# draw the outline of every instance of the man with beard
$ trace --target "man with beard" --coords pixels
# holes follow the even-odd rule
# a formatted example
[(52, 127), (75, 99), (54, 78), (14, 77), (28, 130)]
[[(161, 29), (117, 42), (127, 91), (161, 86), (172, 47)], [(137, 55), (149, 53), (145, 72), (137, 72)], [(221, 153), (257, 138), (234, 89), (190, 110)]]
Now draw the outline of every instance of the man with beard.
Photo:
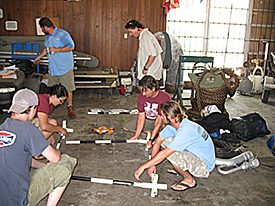
[[(161, 111), (161, 117), (163, 121), (167, 126), (161, 131), (152, 149), (152, 159), (143, 164), (135, 172), (135, 176), (137, 180), (148, 167), (148, 172), (149, 176), (156, 172), (156, 165), (160, 163), (167, 158), (174, 168), (166, 171), (175, 174), (179, 173), (184, 179), (177, 183), (171, 186), (171, 189), (178, 191), (184, 191), (196, 187), (196, 182), (193, 176), (203, 178), (207, 178), (215, 166), (215, 156), (213, 143), (208, 133), (199, 125), (187, 119), (183, 112), (180, 104), (174, 101), (167, 101), (169, 102), (162, 103), (160, 107)], [(160, 151), (161, 144), (166, 148)]]
[(34, 61), (35, 64), (39, 63), (40, 59), (47, 54), (49, 61), (49, 69), (48, 86), (50, 87), (56, 84), (60, 83), (65, 86), (68, 92), (68, 96), (67, 100), (68, 106), (68, 116), (71, 118), (75, 118), (76, 116), (73, 109), (73, 93), (72, 93), (75, 89), (74, 77), (73, 70), (74, 62), (73, 55), (73, 51), (75, 47), (74, 41), (72, 39), (70, 35), (67, 31), (60, 29), (53, 25), (52, 21), (46, 17), (44, 17), (39, 20), (39, 24), (42, 30), (47, 36), (44, 43), (45, 47), (42, 52)]

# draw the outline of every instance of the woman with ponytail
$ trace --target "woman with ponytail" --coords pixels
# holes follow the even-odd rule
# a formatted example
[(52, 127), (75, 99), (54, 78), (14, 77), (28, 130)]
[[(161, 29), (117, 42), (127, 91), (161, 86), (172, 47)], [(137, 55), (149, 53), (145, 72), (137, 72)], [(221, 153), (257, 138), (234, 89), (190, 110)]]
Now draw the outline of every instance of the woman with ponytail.
[(64, 103), (68, 97), (68, 93), (66, 89), (63, 85), (58, 84), (51, 87), (47, 88), (47, 94), (38, 94), (39, 103), (37, 109), (37, 113), (35, 117), (32, 121), (32, 123), (36, 125), (40, 130), (43, 134), (46, 140), (52, 145), (56, 142), (55, 141), (52, 135), (52, 134), (56, 132), (60, 134), (67, 135), (67, 130), (59, 126), (57, 126), (57, 122), (54, 118), (50, 118), (50, 116), (54, 108), (55, 107)]

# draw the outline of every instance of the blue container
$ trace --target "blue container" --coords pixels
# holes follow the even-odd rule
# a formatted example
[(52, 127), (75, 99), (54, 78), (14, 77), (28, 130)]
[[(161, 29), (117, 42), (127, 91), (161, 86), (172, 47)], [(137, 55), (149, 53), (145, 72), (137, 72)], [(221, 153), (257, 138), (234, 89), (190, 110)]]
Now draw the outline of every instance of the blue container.
[(274, 156), (275, 156), (275, 133), (267, 142), (267, 147), (270, 149)]

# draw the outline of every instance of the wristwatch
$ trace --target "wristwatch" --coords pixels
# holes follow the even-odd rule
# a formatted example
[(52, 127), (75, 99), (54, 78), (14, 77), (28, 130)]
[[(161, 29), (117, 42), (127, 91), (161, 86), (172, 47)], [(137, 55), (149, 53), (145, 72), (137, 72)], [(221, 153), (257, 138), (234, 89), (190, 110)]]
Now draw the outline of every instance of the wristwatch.
[(146, 71), (148, 71), (148, 68), (146, 68), (145, 65), (143, 69)]

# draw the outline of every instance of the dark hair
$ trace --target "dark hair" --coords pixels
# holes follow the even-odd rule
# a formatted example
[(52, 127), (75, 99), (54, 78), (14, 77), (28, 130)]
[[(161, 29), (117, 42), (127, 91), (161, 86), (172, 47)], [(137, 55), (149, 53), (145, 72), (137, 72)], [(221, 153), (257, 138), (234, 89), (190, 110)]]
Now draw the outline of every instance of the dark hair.
[(50, 27), (54, 27), (54, 25), (50, 19), (46, 17), (42, 17), (39, 21), (39, 25), (42, 27), (46, 27), (44, 26)]
[[(30, 111), (31, 107), (35, 106), (33, 105), (31, 106), (30, 106), (24, 111), (19, 114), (28, 114)], [(35, 107), (37, 107), (36, 105)], [(13, 113), (14, 113), (14, 112), (13, 111)]]
[(128, 22), (125, 26), (126, 29), (135, 29), (135, 27), (143, 29), (145, 28), (142, 26), (142, 24), (135, 20), (132, 20)]
[(139, 82), (139, 86), (143, 88), (147, 88), (151, 90), (155, 87), (155, 91), (157, 91), (159, 89), (158, 86), (157, 81), (154, 79), (155, 78), (149, 75), (145, 75)]
[(183, 110), (181, 105), (177, 102), (172, 100), (170, 101), (168, 101), (161, 104), (160, 107), (161, 111), (163, 111), (163, 113), (166, 117), (168, 120), (168, 113), (172, 118), (173, 120), (174, 118), (176, 123), (181, 122), (183, 118), (187, 118), (187, 116), (183, 114)]
[(50, 96), (56, 95), (58, 97), (56, 98), (64, 97), (68, 97), (68, 93), (67, 89), (62, 85), (58, 84), (51, 87), (48, 87), (48, 94), (50, 94)]

